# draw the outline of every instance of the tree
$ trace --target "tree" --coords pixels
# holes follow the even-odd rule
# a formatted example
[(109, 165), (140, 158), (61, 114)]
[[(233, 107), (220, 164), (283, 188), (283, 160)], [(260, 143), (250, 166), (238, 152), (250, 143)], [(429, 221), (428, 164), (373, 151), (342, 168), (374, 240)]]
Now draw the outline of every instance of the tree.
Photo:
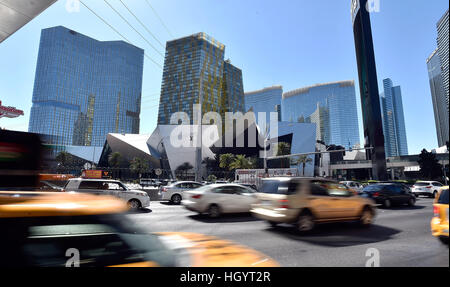
[(194, 168), (189, 162), (184, 162), (184, 163), (177, 167), (175, 171), (178, 173), (184, 174), (182, 173), (184, 173), (185, 177), (187, 176), (187, 171), (188, 171)]
[(303, 177), (305, 175), (305, 171), (306, 165), (312, 162), (312, 161), (313, 160), (306, 155), (301, 155), (296, 158), (294, 158), (291, 160), (291, 164), (298, 166), (301, 164), (302, 164), (302, 173)]
[(223, 169), (230, 170), (230, 166), (235, 159), (235, 157), (233, 154), (229, 153), (225, 154), (220, 155), (219, 163), (219, 167)]
[(252, 159), (244, 157), (246, 156), (244, 155), (236, 155), (235, 159), (234, 160), (229, 166), (229, 170), (244, 169), (253, 169), (255, 164)]
[[(108, 162), (109, 166), (113, 168), (117, 168), (119, 167), (122, 160), (122, 155), (118, 152), (113, 152), (115, 153), (111, 153), (108, 157)], [(116, 177), (115, 172), (115, 170), (113, 170), (113, 177)], [(120, 176), (120, 170), (119, 172), (119, 178)]]
[(207, 181), (215, 183), (217, 179), (218, 178), (214, 175), (212, 174), (207, 177)]
[(139, 179), (141, 178), (143, 173), (149, 172), (149, 164), (141, 158), (135, 157), (130, 163), (130, 168), (134, 173), (138, 173), (139, 175)]
[[(276, 156), (282, 156), (291, 154), (291, 146), (289, 143), (283, 142), (279, 142), (276, 147)], [(289, 159), (287, 158), (282, 158), (281, 161), (281, 168), (284, 168), (289, 167)]]
[(442, 165), (438, 163), (438, 161), (436, 158), (435, 154), (431, 152), (429, 152), (425, 149), (422, 149), (421, 154), (420, 153), (418, 162), (420, 167), (420, 172), (423, 178), (429, 179), (432, 180), (438, 178), (443, 175), (442, 174)]

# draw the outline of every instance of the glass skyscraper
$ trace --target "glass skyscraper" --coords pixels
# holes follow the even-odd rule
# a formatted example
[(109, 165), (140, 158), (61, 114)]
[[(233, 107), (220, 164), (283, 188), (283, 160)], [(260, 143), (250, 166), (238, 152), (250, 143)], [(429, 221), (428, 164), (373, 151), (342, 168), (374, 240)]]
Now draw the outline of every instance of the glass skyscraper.
[(139, 133), (139, 121), (142, 84), (144, 51), (123, 41), (115, 41), (101, 42), (61, 26), (42, 30), (35, 79), (29, 126), (29, 131), (52, 136), (54, 140), (53, 144), (61, 145), (94, 146), (102, 147), (108, 133)]
[(438, 52), (441, 65), (442, 78), (444, 91), (446, 99), (447, 116), (449, 109), (449, 10), (447, 10), (445, 14), (440, 19), (437, 24), (438, 35), (437, 40)]
[(272, 86), (274, 87), (269, 87), (259, 90), (245, 93), (245, 112), (249, 111), (253, 111), (258, 122), (258, 112), (266, 112), (266, 123), (270, 123), (270, 112), (278, 112), (278, 120), (281, 121), (281, 115), (282, 111), (281, 109), (281, 105), (283, 90), (282, 86)]
[(408, 151), (404, 116), (401, 91), (400, 86), (393, 86), (393, 81), (388, 78), (383, 80), (384, 91), (381, 95), (382, 116), (383, 124), (383, 130), (385, 141), (385, 146), (386, 156), (391, 157), (395, 156), (408, 155)]
[(234, 66), (228, 61), (224, 61), (225, 46), (205, 33), (199, 33), (186, 37), (166, 42), (166, 51), (158, 118), (158, 124), (170, 124), (171, 115), (176, 112), (187, 112), (191, 123), (193, 123), (193, 105), (202, 103), (202, 115), (211, 111), (217, 112), (223, 116), (226, 111), (235, 112), (244, 110), (242, 71)]
[(360, 139), (358, 123), (357, 108), (354, 81), (342, 81), (331, 83), (319, 84), (291, 91), (283, 94), (282, 104), (281, 108), (282, 112), (282, 120), (292, 122), (314, 122), (319, 126), (318, 130), (321, 134), (316, 137), (328, 144), (340, 145), (349, 148), (360, 143)]
[(435, 121), (438, 142), (439, 146), (444, 146), (449, 139), (449, 118), (448, 103), (444, 89), (442, 77), (441, 66), (440, 59), (436, 49), (430, 56), (427, 60), (427, 64), (429, 77), (430, 87), (432, 99)]

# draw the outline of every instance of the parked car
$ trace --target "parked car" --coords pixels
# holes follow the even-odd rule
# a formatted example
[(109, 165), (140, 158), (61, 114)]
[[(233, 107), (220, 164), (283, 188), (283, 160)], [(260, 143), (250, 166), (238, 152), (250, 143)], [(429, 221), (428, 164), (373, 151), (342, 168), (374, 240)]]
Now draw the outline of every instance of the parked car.
[(393, 205), (399, 205), (406, 204), (410, 206), (414, 206), (416, 201), (415, 197), (412, 193), (409, 187), (403, 184), (395, 183), (379, 183), (377, 184), (373, 184), (366, 187), (363, 190), (362, 196), (373, 199), (377, 204), (382, 204), (384, 208), (389, 208)]
[(239, 184), (243, 186), (248, 187), (256, 191), (258, 191), (258, 189), (256, 185), (254, 184), (240, 183), (236, 183)]
[[(68, 266), (93, 267), (275, 267), (280, 265), (266, 255), (254, 250), (220, 238), (201, 234), (179, 232), (149, 233), (140, 229), (123, 214), (128, 209), (125, 202), (109, 196), (96, 196), (89, 194), (74, 193), (14, 192), (0, 192), (0, 229), (9, 231), (7, 236), (0, 236), (0, 267), (64, 267)], [(80, 252), (77, 257), (74, 252)]]
[(449, 240), (449, 187), (445, 185), (440, 191), (435, 198), (433, 208), (434, 215), (431, 221), (431, 227), (432, 235), (439, 238), (443, 243), (448, 244)]
[(411, 189), (413, 194), (417, 197), (421, 195), (435, 198), (437, 194), (439, 191), (443, 186), (444, 185), (439, 182), (433, 181), (417, 181), (412, 187)]
[(166, 186), (160, 188), (159, 193), (161, 200), (165, 201), (169, 201), (174, 204), (180, 204), (183, 198), (183, 195), (185, 191), (187, 191), (195, 189), (200, 187), (203, 186), (202, 184), (197, 182), (191, 181), (179, 181)]
[(207, 213), (210, 217), (215, 218), (224, 213), (242, 213), (249, 212), (252, 204), (256, 202), (256, 191), (251, 188), (236, 184), (212, 184), (190, 191), (184, 191), (185, 199), (181, 202), (186, 209), (200, 213)]
[(355, 191), (355, 192), (359, 194), (360, 193), (363, 191), (364, 187), (361, 183), (353, 181), (341, 181), (340, 184), (342, 184), (346, 186), (350, 189)]
[(64, 189), (67, 192), (76, 192), (89, 193), (99, 195), (109, 195), (114, 196), (126, 201), (131, 209), (137, 210), (136, 209), (148, 207), (150, 206), (150, 198), (148, 194), (143, 191), (130, 189), (126, 187), (123, 183), (117, 180), (99, 179), (95, 179), (76, 178), (72, 179), (69, 179)]
[(149, 186), (154, 187), (158, 187), (162, 184), (161, 183), (158, 179), (153, 179), (143, 178), (145, 179), (140, 179), (140, 185), (144, 187), (148, 187)]
[(251, 212), (255, 217), (268, 221), (273, 227), (279, 223), (293, 223), (300, 232), (307, 232), (313, 229), (316, 224), (323, 223), (341, 221), (359, 221), (362, 226), (369, 226), (373, 221), (375, 216), (376, 210), (374, 202), (370, 199), (357, 196), (345, 186), (336, 182), (330, 180), (314, 178), (272, 178), (268, 179), (264, 179), (257, 195), (258, 202), (252, 205)]

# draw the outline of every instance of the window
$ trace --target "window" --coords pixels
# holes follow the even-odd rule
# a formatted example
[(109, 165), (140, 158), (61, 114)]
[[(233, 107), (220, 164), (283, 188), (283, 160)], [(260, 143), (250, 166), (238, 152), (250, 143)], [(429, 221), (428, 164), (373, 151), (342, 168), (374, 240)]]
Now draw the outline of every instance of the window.
[(322, 182), (311, 182), (310, 189), (310, 191), (311, 195), (318, 196), (327, 196), (329, 195), (327, 191), (326, 184)]
[(438, 201), (439, 204), (447, 204), (448, 206), (449, 202), (449, 189), (445, 189), (443, 190), (442, 190), (439, 196)]
[(434, 187), (435, 186), (442, 187), (443, 185), (441, 183), (437, 182), (433, 182)]
[(280, 194), (291, 194), (296, 192), (298, 183), (292, 181), (284, 180), (264, 180), (259, 192), (263, 193)]
[(82, 181), (79, 186), (79, 189), (85, 189), (96, 190), (107, 189), (107, 186), (106, 189), (102, 182), (96, 181)]

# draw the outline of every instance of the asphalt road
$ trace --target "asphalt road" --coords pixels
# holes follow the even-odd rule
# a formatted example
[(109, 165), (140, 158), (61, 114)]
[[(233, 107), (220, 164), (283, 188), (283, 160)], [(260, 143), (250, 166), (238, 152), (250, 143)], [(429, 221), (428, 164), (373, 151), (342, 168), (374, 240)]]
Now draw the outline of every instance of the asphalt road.
[(311, 234), (304, 236), (298, 235), (290, 225), (282, 225), (272, 228), (268, 224), (253, 217), (249, 214), (227, 215), (218, 219), (210, 219), (187, 210), (182, 206), (171, 205), (165, 202), (153, 201), (149, 209), (127, 215), (138, 225), (150, 232), (176, 231), (201, 233), (235, 241), (240, 244), (245, 245), (264, 253), (279, 262), (281, 266), (292, 267), (320, 266), (333, 267), (364, 267), (371, 256), (366, 256), (366, 251), (370, 248), (375, 248), (379, 251), (380, 267), (411, 267), (434, 266), (449, 267), (449, 248), (431, 235), (430, 228), (430, 221), (433, 213), (432, 206), (432, 199), (420, 198), (414, 207), (394, 207), (390, 209), (378, 208), (375, 222), (370, 228), (362, 228), (353, 223), (340, 223), (321, 225)]

